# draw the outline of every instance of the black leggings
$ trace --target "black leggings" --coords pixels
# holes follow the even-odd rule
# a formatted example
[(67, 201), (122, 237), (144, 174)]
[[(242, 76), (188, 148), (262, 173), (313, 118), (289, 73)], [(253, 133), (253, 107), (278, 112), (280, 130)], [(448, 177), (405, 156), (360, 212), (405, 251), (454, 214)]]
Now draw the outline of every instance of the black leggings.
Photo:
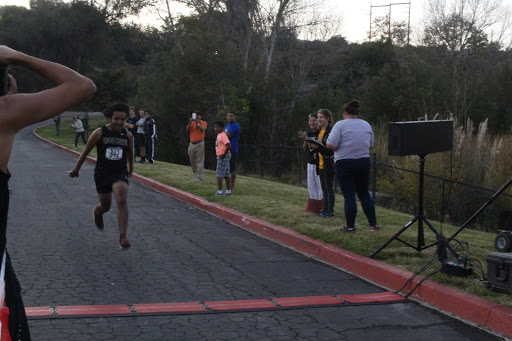
[(323, 212), (329, 213), (329, 214), (333, 213), (334, 209), (335, 198), (334, 187), (334, 180), (335, 176), (334, 172), (322, 168), (319, 172), (320, 181), (322, 189), (324, 203), (324, 207)]

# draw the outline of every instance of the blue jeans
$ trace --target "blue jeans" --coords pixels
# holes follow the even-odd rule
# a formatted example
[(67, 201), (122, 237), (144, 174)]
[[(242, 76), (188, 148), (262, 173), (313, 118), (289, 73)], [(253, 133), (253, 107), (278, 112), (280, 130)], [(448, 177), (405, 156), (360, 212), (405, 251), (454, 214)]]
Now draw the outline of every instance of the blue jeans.
[(78, 139), (80, 135), (81, 137), (81, 138), (84, 144), (86, 144), (85, 137), (85, 132), (76, 132), (75, 137), (75, 147), (77, 147), (78, 143)]
[(346, 223), (349, 228), (354, 228), (357, 211), (356, 193), (360, 201), (361, 205), (370, 225), (373, 226), (377, 225), (375, 210), (375, 206), (368, 189), (369, 185), (370, 167), (371, 162), (369, 157), (359, 159), (346, 159), (338, 160), (335, 165), (338, 182), (341, 188), (345, 202), (344, 206), (345, 210)]

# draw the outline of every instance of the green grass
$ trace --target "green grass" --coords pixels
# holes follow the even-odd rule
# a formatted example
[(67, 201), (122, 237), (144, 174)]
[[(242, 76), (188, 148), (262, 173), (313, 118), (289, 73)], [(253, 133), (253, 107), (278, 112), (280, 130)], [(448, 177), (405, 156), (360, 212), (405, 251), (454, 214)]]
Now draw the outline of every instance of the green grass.
[[(335, 219), (323, 219), (304, 213), (308, 192), (306, 188), (255, 177), (237, 175), (234, 195), (230, 197), (213, 197), (216, 187), (215, 171), (205, 170), (205, 182), (190, 182), (194, 176), (191, 167), (156, 161), (154, 166), (135, 164), (135, 172), (171, 186), (245, 213), (285, 227), (310, 237), (365, 256), (369, 255), (414, 217), (377, 206), (377, 216), (381, 229), (377, 232), (369, 232), (366, 219), (360, 207), (356, 223), (358, 230), (355, 235), (346, 235), (338, 232), (344, 224), (343, 207), (343, 197), (336, 194)], [(393, 241), (374, 258), (412, 272), (418, 271), (436, 256), (434, 246), (419, 252), (397, 241)], [(512, 299), (510, 295), (495, 292), (484, 287), (477, 270), (474, 277), (466, 278), (459, 278), (440, 273), (433, 276), (433, 280), (512, 307)], [(466, 229), (457, 236), (460, 241), (466, 242), (469, 246), (468, 256), (479, 260), (486, 275), (486, 257), (489, 251), (494, 251), (495, 234)], [(54, 126), (50, 125), (37, 130), (38, 134), (54, 142), (80, 152), (84, 146), (74, 147), (74, 132), (64, 119), (61, 125), (61, 136), (56, 137)], [(405, 240), (413, 245), (417, 245), (417, 223), (401, 235), (401, 239)], [(456, 231), (457, 227), (445, 225), (432, 221), (431, 223), (446, 236), (450, 236)], [(424, 225), (426, 245), (435, 242), (435, 235)], [(95, 127), (104, 122), (103, 118), (91, 118), (91, 127)], [(437, 260), (425, 271), (424, 276), (441, 265)], [(458, 254), (464, 254), (466, 250), (458, 249)], [(91, 156), (95, 157), (94, 151)]]

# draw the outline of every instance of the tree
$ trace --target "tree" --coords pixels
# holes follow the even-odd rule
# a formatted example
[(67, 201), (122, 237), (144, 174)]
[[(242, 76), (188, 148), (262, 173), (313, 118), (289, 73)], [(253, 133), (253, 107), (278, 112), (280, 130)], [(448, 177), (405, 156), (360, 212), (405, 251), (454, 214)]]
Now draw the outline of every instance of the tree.
[(407, 21), (396, 21), (390, 22), (391, 19), (389, 15), (385, 15), (387, 16), (378, 17), (373, 20), (373, 24), (372, 37), (380, 37), (381, 40), (385, 40), (389, 39), (391, 41), (396, 45), (401, 46), (405, 46), (409, 43), (408, 38), (408, 25)]
[(437, 56), (447, 67), (448, 71), (447, 76), (450, 81), (450, 99), (448, 108), (460, 122), (466, 122), (466, 118), (471, 116), (471, 108), (478, 95), (478, 91), (482, 79), (488, 69), (493, 67), (493, 61), (505, 36), (505, 20), (508, 16), (508, 12), (502, 5), (501, 0), (428, 0), (427, 13), (423, 41), (427, 46), (440, 47), (444, 49), (444, 53)]
[(482, 45), (487, 43), (488, 37), (491, 37), (491, 42), (503, 43), (508, 23), (509, 11), (502, 4), (502, 0), (428, 0), (426, 8), (425, 25), (423, 42), (429, 46), (446, 46), (451, 52), (477, 48)]
[(108, 24), (119, 21), (131, 15), (136, 15), (143, 9), (149, 6), (153, 3), (153, 0), (73, 0), (79, 2), (83, 2), (88, 4), (98, 9), (104, 16), (105, 20)]

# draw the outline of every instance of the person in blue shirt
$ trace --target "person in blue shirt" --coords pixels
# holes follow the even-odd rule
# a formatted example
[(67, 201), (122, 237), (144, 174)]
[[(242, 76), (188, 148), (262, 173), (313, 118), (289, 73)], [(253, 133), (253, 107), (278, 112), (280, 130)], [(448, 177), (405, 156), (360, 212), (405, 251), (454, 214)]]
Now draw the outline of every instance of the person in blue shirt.
[(227, 120), (228, 122), (225, 127), (224, 131), (227, 135), (229, 139), (231, 147), (230, 151), (231, 153), (230, 165), (231, 181), (231, 190), (233, 190), (235, 185), (236, 171), (236, 164), (238, 152), (238, 144), (240, 132), (240, 125), (236, 121), (236, 113), (232, 111), (227, 113)]

